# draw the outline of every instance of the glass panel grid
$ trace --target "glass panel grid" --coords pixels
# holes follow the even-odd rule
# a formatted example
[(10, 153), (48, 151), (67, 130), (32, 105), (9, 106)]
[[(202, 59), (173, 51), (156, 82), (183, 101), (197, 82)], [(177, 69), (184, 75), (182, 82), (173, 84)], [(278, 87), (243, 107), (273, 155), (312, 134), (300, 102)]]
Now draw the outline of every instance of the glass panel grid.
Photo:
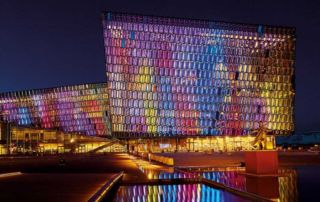
[(247, 135), (259, 127), (260, 122), (264, 123), (275, 134), (290, 134), (294, 129), (293, 115), (294, 87), (293, 83), (294, 77), (295, 32), (294, 28), (239, 24), (206, 21), (123, 14), (119, 13), (104, 13), (104, 31), (107, 79), (109, 92), (111, 122), (113, 132), (147, 134), (154, 136), (203, 135)]

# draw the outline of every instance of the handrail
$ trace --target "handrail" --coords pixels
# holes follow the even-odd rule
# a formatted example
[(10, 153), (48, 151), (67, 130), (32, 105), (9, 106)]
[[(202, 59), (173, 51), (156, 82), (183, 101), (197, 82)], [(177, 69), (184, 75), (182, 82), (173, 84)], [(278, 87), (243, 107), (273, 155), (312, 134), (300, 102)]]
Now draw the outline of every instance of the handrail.
[(104, 198), (108, 195), (110, 191), (122, 178), (124, 174), (123, 170), (122, 172), (119, 173), (115, 175), (110, 179), (103, 185), (102, 185), (96, 193), (92, 195), (88, 202), (98, 202), (103, 201)]
[(96, 148), (89, 151), (88, 153), (95, 153), (100, 150), (106, 148), (115, 144), (119, 142), (119, 140), (113, 140)]

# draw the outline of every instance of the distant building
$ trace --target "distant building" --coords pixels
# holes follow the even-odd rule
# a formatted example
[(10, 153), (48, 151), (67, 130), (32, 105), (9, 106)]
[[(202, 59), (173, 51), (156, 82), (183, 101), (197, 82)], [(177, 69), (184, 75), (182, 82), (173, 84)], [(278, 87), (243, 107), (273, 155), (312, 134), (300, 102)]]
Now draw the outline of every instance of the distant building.
[(296, 133), (290, 136), (280, 136), (276, 138), (276, 141), (277, 145), (309, 145), (320, 144), (320, 131), (314, 131), (312, 132), (306, 132)]

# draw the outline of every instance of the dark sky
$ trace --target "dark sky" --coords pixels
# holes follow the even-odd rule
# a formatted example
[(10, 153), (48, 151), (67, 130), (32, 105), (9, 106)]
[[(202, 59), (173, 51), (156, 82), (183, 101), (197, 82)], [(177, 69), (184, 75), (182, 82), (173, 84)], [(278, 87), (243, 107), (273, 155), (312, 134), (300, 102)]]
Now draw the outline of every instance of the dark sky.
[(218, 1), (212, 0), (180, 1), (168, 0), (157, 1), (149, 0), (61, 0), (0, 0), (0, 92), (26, 89), (50, 87), (71, 84), (77, 84), (89, 82), (105, 82), (105, 64), (101, 20), (101, 11), (116, 11), (167, 16), (229, 21), (248, 23), (295, 26), (297, 30), (296, 83), (296, 99), (295, 110), (297, 131), (306, 130), (320, 130), (320, 68), (319, 64), (320, 60), (320, 4), (315, 1), (307, 4), (306, 1), (296, 2), (288, 0), (282, 1), (258, 1), (222, 0)]

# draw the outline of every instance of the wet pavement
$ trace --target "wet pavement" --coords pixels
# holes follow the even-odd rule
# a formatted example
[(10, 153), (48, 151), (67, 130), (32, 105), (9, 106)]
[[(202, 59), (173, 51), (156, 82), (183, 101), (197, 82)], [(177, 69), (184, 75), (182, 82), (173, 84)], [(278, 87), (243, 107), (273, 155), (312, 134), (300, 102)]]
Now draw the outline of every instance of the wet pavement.
[[(130, 156), (126, 154), (114, 154), (98, 155), (90, 156), (86, 155), (66, 156), (33, 157), (29, 158), (7, 158), (9, 159), (2, 158), (0, 162), (0, 173), (19, 171), (23, 173), (22, 175), (0, 178), (0, 201), (86, 201), (109, 179), (115, 174), (124, 171), (124, 181), (133, 181), (147, 178), (142, 171), (138, 169), (137, 165), (132, 161)], [(59, 159), (64, 158), (64, 163), (62, 166)]]
[(48, 202), (65, 201), (87, 201), (107, 180), (114, 175), (112, 174), (101, 174), (83, 173), (79, 174), (63, 173), (30, 173), (28, 174), (24, 174), (17, 176), (9, 177), (0, 179), (0, 191), (1, 189), (0, 201), (12, 201), (16, 202), (21, 201), (44, 201)]

